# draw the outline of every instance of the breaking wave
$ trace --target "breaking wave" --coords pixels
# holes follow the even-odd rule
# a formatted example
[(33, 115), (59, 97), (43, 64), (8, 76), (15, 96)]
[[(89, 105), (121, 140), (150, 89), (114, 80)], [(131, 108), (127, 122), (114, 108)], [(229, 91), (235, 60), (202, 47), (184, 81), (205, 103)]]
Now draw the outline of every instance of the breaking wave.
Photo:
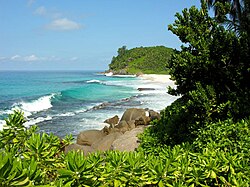
[(46, 110), (54, 106), (52, 105), (51, 101), (53, 97), (55, 97), (56, 94), (54, 93), (51, 94), (46, 96), (43, 96), (37, 99), (30, 102), (21, 102), (14, 104), (12, 110), (21, 110), (25, 113), (24, 114), (26, 117), (31, 115), (40, 111)]

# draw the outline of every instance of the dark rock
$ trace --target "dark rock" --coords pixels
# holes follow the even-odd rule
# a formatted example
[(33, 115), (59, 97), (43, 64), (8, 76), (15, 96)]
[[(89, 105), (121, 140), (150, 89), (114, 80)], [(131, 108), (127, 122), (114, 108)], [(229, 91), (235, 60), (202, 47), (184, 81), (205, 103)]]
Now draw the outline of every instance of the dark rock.
[(113, 125), (118, 124), (119, 120), (119, 117), (116, 115), (113, 117), (105, 120), (104, 123), (109, 123), (107, 124)]
[(110, 134), (102, 138), (97, 141), (94, 142), (91, 147), (96, 151), (105, 151), (110, 150), (110, 148), (112, 144), (118, 137), (122, 135), (122, 133), (120, 132), (113, 132), (115, 133), (110, 133)]
[(109, 134), (110, 130), (109, 127), (105, 126), (101, 131), (106, 134)]
[(69, 153), (68, 152), (73, 150), (77, 151), (81, 150), (79, 151), (83, 151), (85, 156), (94, 151), (92, 147), (88, 146), (85, 146), (76, 144), (72, 144), (65, 147), (65, 154)]
[(140, 126), (141, 125), (146, 126), (144, 125), (149, 125), (150, 121), (150, 117), (146, 116), (143, 116), (139, 118), (140, 119), (135, 120), (135, 126)]
[(107, 102), (105, 103), (103, 103), (99, 105), (93, 107), (92, 109), (95, 110), (101, 109), (111, 104)]
[(128, 125), (126, 121), (124, 120), (122, 120), (118, 123), (119, 124), (114, 127), (119, 129), (124, 127), (128, 127)]
[(156, 90), (153, 88), (139, 88), (136, 90), (141, 91), (145, 91)]
[(129, 130), (129, 126), (127, 122), (124, 120), (123, 120), (119, 122), (118, 125), (115, 126), (115, 128), (117, 128), (123, 133)]
[(151, 120), (151, 121), (156, 119), (159, 120), (160, 118), (160, 114), (157, 112), (153, 110), (149, 110), (149, 116)]
[(77, 137), (77, 144), (82, 145), (86, 145), (91, 146), (93, 143), (94, 142), (102, 138), (107, 135), (103, 132), (98, 130), (89, 130), (81, 132), (80, 133)]
[(127, 122), (129, 129), (131, 130), (135, 128), (135, 120), (131, 120)]

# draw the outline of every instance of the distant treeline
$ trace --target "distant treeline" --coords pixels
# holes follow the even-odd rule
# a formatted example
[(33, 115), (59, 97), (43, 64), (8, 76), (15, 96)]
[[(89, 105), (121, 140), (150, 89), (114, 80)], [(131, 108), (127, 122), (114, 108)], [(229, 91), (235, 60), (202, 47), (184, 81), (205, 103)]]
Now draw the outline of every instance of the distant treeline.
[(166, 66), (168, 63), (174, 50), (172, 48), (168, 48), (163, 46), (147, 47), (141, 47), (130, 49), (129, 50), (124, 46), (118, 49), (118, 55), (115, 57), (113, 57), (111, 62), (109, 65), (110, 71), (113, 71), (114, 73), (127, 74), (146, 73), (150, 74), (151, 73), (164, 74), (168, 73), (168, 69)]

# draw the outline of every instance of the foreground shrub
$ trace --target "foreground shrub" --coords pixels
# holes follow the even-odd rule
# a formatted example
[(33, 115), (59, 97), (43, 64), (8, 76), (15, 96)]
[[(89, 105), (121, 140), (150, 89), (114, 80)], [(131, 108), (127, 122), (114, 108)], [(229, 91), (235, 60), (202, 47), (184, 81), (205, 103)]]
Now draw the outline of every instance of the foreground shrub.
[[(9, 186), (246, 186), (250, 183), (249, 138), (249, 119), (235, 123), (229, 120), (222, 122), (218, 122), (220, 125), (212, 123), (207, 125), (207, 130), (199, 132), (194, 144), (185, 143), (180, 145), (172, 146), (153, 147), (144, 150), (142, 142), (142, 147), (136, 152), (126, 152), (110, 151), (102, 153), (95, 153), (85, 157), (82, 152), (70, 152), (65, 156), (62, 150), (63, 146), (55, 135), (35, 132), (30, 133), (27, 139), (23, 139), (24, 145), (18, 144), (5, 134), (6, 130), (0, 132), (1, 141), (8, 142), (0, 149), (0, 186), (8, 187)], [(18, 119), (23, 118), (21, 113), (15, 112), (7, 121), (11, 124), (13, 128), (21, 127), (21, 123), (14, 123)], [(23, 126), (23, 130), (17, 131), (13, 137), (17, 138), (31, 131)]]
[[(17, 181), (18, 185), (20, 181), (21, 185), (34, 184), (45, 184), (49, 183), (54, 180), (58, 177), (58, 173), (57, 169), (64, 166), (63, 159), (64, 161), (64, 156), (63, 149), (65, 145), (69, 144), (72, 138), (71, 136), (67, 136), (64, 140), (60, 141), (59, 137), (52, 134), (49, 135), (45, 133), (39, 133), (37, 126), (33, 126), (29, 129), (24, 126), (25, 120), (22, 112), (16, 111), (10, 115), (8, 119), (6, 119), (6, 124), (3, 129), (3, 131), (0, 131), (0, 153), (3, 159), (0, 160), (0, 171), (4, 172), (0, 173), (0, 185), (7, 186), (13, 186), (12, 182)], [(10, 182), (6, 184), (6, 175), (10, 177)], [(35, 176), (33, 177), (34, 172)], [(6, 169), (10, 169), (9, 171)]]
[(249, 156), (250, 144), (250, 121), (249, 119), (241, 120), (238, 122), (233, 122), (232, 118), (224, 121), (220, 121), (216, 123), (212, 123), (208, 124), (206, 128), (201, 129), (196, 140), (193, 143), (194, 147), (196, 151), (201, 151), (206, 148), (213, 149), (218, 149), (225, 152), (229, 152), (233, 154), (242, 153), (244, 153), (245, 156)]

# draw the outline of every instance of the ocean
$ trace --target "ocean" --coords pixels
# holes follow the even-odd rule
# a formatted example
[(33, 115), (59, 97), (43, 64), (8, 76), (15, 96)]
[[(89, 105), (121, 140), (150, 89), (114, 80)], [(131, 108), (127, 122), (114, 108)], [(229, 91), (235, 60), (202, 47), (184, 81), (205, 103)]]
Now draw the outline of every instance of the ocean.
[[(104, 127), (104, 120), (115, 115), (121, 116), (126, 109), (132, 107), (153, 109), (159, 111), (172, 103), (177, 98), (167, 94), (167, 85), (146, 80), (136, 77), (108, 77), (93, 71), (0, 71), (0, 130), (5, 122), (4, 119), (15, 110), (22, 110), (27, 120), (25, 124), (26, 127), (36, 124), (42, 132), (50, 133), (51, 132), (63, 138), (66, 134), (72, 134), (75, 138), (80, 131), (92, 129), (100, 129)], [(156, 90), (138, 91), (137, 88), (153, 88)]]

